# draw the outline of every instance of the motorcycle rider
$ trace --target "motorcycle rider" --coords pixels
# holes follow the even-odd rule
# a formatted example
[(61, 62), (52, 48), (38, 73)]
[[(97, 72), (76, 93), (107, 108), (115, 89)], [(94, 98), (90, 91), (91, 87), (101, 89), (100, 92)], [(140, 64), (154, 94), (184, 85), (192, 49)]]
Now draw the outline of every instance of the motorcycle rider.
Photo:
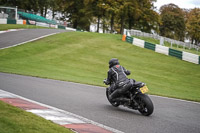
[(130, 71), (126, 70), (123, 66), (121, 66), (118, 60), (119, 59), (113, 58), (109, 60), (109, 69), (107, 79), (103, 81), (106, 85), (110, 84), (111, 86), (111, 90), (115, 90), (109, 95), (109, 99), (113, 102), (126, 102), (130, 103), (130, 101), (129, 99), (120, 97), (122, 94), (126, 93), (132, 85), (130, 81), (127, 77), (127, 75), (130, 75)]

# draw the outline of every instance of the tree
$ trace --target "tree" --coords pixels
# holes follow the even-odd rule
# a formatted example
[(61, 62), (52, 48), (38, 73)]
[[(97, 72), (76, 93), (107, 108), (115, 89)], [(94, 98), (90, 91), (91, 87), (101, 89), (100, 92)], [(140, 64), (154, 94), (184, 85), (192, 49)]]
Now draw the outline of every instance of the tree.
[(168, 4), (170, 5), (165, 5), (160, 8), (161, 15), (160, 16), (161, 18), (160, 33), (163, 37), (164, 36), (174, 39), (182, 41), (184, 41), (185, 33), (185, 23), (183, 10), (178, 7), (177, 5), (173, 4)]
[(135, 24), (134, 24), (136, 29), (139, 29), (144, 32), (149, 32), (150, 34), (152, 30), (153, 30), (157, 32), (159, 32), (159, 25), (160, 23), (159, 14), (153, 10), (154, 8), (153, 2), (156, 0), (139, 0), (138, 2), (139, 6), (138, 13), (136, 14), (140, 14), (135, 17), (136, 21), (135, 19)]
[(120, 26), (120, 34), (123, 34), (126, 22), (125, 21), (127, 17), (128, 10), (128, 6), (129, 2), (128, 4), (127, 0), (117, 0), (118, 4), (117, 17), (118, 23)]
[(114, 31), (114, 24), (117, 13), (118, 7), (118, 2), (115, 0), (107, 0), (108, 7), (107, 10), (108, 14), (108, 18), (110, 18), (110, 23), (111, 33), (115, 32)]
[(132, 29), (132, 28), (144, 31), (145, 32), (151, 32), (152, 29), (158, 32), (159, 20), (159, 14), (154, 11), (153, 8), (154, 8), (153, 3), (156, 0), (134, 0), (136, 1), (128, 0), (118, 0), (119, 4), (118, 10), (117, 15), (118, 13), (118, 22), (121, 26), (120, 27), (120, 33), (123, 33), (123, 29), (125, 28)]
[(49, 9), (50, 7), (50, 0), (38, 0), (38, 4), (41, 16), (46, 17), (48, 7)]
[(0, 5), (7, 6), (9, 6), (14, 7), (19, 5), (19, 1), (17, 0), (0, 0)]
[(54, 19), (56, 14), (55, 13), (55, 12), (60, 10), (59, 4), (59, 0), (50, 0), (50, 4), (49, 7), (50, 5), (50, 10), (52, 10), (52, 19)]
[(196, 46), (199, 42), (200, 44), (200, 8), (195, 8), (193, 9), (189, 12), (189, 14), (187, 20), (186, 26), (188, 34), (188, 35), (192, 41), (192, 43), (195, 41)]
[(101, 18), (104, 16), (105, 11), (104, 6), (105, 4), (103, 0), (94, 0), (89, 4), (89, 8), (90, 7), (92, 11), (93, 17), (95, 17), (95, 24), (96, 22), (96, 17), (97, 19), (97, 32), (99, 32)]
[(69, 18), (69, 20), (72, 24), (74, 29), (75, 28), (78, 29), (89, 30), (90, 22), (92, 18), (92, 11), (89, 7), (91, 1), (89, 0), (67, 0), (63, 1), (65, 0), (60, 0), (60, 5), (62, 12), (63, 13), (64, 13), (66, 18)]
[(128, 7), (127, 11), (128, 9), (126, 22), (128, 25), (128, 29), (132, 29), (133, 25), (134, 27), (136, 23), (136, 21), (139, 17), (141, 15), (141, 11), (139, 5), (139, 1), (135, 0), (137, 1), (133, 1), (129, 0), (127, 2), (127, 9)]
[(129, 29), (135, 28), (144, 31), (149, 32), (153, 29), (156, 30), (158, 23), (158, 14), (153, 10), (153, 6), (152, 2), (156, 0), (33, 0), (0, 0), (0, 2), (7, 6), (17, 6), (21, 9), (24, 9), (26, 11), (33, 11), (37, 13), (40, 12), (41, 16), (46, 17), (47, 9), (53, 10), (52, 16), (54, 19), (55, 11), (58, 11), (65, 15), (64, 16), (63, 19), (68, 18), (68, 20), (73, 26), (73, 28), (79, 28), (85, 30), (89, 30), (90, 23), (97, 22), (97, 32), (99, 32), (100, 22), (103, 24), (103, 32), (110, 27), (111, 33), (115, 30), (122, 34), (125, 27)]
[(114, 0), (105, 0), (107, 1), (103, 1), (102, 5), (101, 3), (102, 15), (102, 17), (103, 31), (104, 34), (106, 28), (107, 31), (110, 23), (111, 33), (113, 32), (114, 25), (114, 21), (116, 13), (117, 7), (118, 2)]

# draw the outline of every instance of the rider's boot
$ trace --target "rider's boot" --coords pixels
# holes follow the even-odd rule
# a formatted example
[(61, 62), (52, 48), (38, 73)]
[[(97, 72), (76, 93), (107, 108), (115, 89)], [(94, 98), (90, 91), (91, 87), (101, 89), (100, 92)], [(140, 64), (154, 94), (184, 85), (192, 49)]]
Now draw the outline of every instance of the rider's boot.
[(116, 91), (115, 91), (110, 95), (109, 96), (110, 101), (114, 101), (115, 98), (119, 97), (119, 93)]

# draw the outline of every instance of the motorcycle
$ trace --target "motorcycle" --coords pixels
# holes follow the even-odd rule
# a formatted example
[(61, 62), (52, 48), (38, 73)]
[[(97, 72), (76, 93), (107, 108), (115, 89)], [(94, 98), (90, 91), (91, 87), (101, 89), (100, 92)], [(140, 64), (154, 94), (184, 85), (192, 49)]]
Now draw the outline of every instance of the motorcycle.
[(132, 85), (128, 91), (126, 93), (119, 97), (119, 99), (122, 98), (122, 99), (124, 98), (129, 99), (129, 102), (120, 101), (113, 101), (109, 99), (109, 95), (115, 90), (112, 90), (112, 87), (110, 87), (106, 88), (106, 95), (108, 100), (112, 106), (117, 107), (121, 105), (122, 105), (129, 108), (134, 110), (138, 110), (142, 115), (147, 116), (151, 115), (153, 113), (154, 107), (152, 102), (148, 95), (146, 93), (148, 92), (148, 88), (145, 83), (141, 82), (137, 82), (133, 79), (130, 79), (130, 81)]

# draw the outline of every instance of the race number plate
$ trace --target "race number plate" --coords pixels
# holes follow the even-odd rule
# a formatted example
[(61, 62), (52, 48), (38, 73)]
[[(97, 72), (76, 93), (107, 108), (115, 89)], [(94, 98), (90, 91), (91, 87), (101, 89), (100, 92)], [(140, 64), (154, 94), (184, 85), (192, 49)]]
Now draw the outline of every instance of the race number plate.
[(148, 87), (147, 86), (142, 86), (144, 87), (140, 88), (140, 90), (143, 94), (147, 92), (148, 92)]

